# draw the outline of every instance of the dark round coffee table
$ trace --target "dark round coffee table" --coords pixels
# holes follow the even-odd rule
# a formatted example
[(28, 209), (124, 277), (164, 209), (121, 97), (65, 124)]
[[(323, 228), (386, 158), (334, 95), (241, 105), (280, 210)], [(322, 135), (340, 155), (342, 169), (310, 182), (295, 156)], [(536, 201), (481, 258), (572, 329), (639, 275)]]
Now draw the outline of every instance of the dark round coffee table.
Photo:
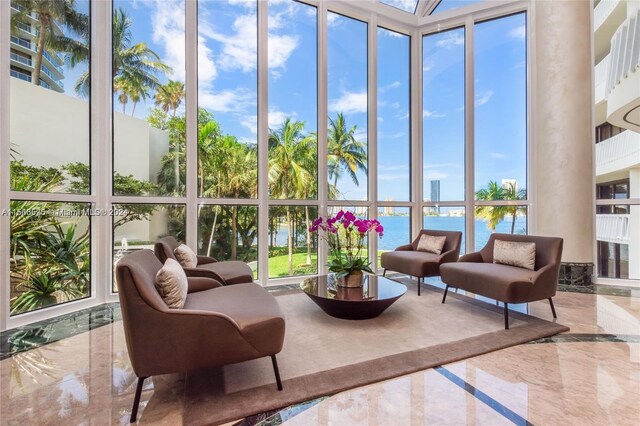
[(408, 291), (406, 286), (378, 275), (365, 275), (362, 287), (344, 287), (338, 286), (334, 275), (325, 275), (306, 279), (300, 284), (300, 288), (325, 312), (331, 316), (344, 319), (359, 320), (377, 317)]

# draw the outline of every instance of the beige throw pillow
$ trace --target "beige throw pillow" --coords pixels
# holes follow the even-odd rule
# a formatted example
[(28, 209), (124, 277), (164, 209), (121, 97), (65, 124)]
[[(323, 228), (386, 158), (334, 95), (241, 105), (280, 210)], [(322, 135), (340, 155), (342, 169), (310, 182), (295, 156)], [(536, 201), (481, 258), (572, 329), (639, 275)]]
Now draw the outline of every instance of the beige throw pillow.
[(156, 273), (155, 286), (159, 294), (170, 309), (182, 309), (185, 303), (188, 287), (188, 279), (183, 269), (179, 263), (173, 259), (169, 258), (161, 269)]
[(446, 241), (446, 236), (435, 236), (423, 234), (420, 239), (418, 243), (417, 250), (419, 251), (433, 253), (437, 255), (440, 255)]
[(174, 250), (174, 254), (176, 258), (180, 264), (183, 268), (194, 268), (197, 266), (198, 262), (197, 256), (193, 250), (185, 244), (181, 244)]
[(519, 242), (495, 240), (493, 258), (494, 263), (514, 266), (531, 270), (535, 270), (535, 262), (536, 244), (533, 242)]

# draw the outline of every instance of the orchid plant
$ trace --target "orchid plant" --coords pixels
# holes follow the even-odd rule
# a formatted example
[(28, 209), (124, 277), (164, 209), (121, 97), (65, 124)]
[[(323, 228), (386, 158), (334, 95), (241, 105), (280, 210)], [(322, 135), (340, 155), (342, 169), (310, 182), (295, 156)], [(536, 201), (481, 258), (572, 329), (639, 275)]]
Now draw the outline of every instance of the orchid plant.
[(310, 232), (315, 233), (328, 242), (330, 258), (328, 266), (330, 271), (335, 273), (337, 278), (345, 277), (355, 271), (362, 271), (374, 273), (366, 257), (363, 257), (363, 250), (367, 236), (372, 232), (382, 238), (384, 229), (378, 220), (358, 219), (352, 212), (340, 210), (336, 215), (328, 218), (318, 217), (309, 228)]

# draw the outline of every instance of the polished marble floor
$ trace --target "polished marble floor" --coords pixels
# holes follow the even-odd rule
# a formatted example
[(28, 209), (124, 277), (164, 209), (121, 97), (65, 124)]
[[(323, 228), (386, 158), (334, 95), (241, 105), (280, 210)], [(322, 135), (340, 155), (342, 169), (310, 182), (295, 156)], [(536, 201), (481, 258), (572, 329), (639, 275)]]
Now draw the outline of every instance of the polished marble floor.
[[(486, 425), (523, 424), (640, 425), (640, 299), (636, 291), (619, 293), (601, 290), (599, 294), (560, 292), (554, 299), (561, 323), (570, 327), (570, 332), (360, 388), (231, 423), (246, 425), (402, 425), (424, 424), (447, 425), (476, 424)], [(0, 424), (91, 424), (99, 425), (128, 423), (136, 378), (129, 365), (121, 324), (116, 313), (108, 313), (116, 322), (107, 321), (100, 315), (100, 327), (87, 326), (85, 317), (72, 318), (80, 333), (68, 336), (56, 332), (50, 343), (36, 330), (21, 330), (20, 339), (4, 334), (3, 358), (0, 362)], [(206, 418), (194, 418), (189, 413), (189, 403), (181, 392), (183, 379), (179, 374), (148, 379), (142, 397), (140, 424), (206, 424)], [(525, 307), (529, 314), (548, 320), (552, 319), (548, 303), (536, 302)], [(152, 415), (144, 415), (144, 406), (153, 406)], [(29, 333), (37, 335), (36, 344), (28, 340)]]

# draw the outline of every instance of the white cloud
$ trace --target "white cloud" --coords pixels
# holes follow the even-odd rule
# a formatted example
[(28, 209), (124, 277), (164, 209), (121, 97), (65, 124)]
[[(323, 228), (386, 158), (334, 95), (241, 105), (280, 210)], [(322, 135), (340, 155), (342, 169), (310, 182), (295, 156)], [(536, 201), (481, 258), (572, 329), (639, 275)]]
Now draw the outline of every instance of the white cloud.
[(403, 132), (398, 132), (391, 134), (387, 134), (380, 132), (379, 131), (378, 136), (381, 139), (399, 139), (405, 136), (406, 134)]
[(153, 41), (163, 46), (163, 50), (162, 61), (172, 68), (171, 78), (175, 80), (185, 81), (185, 12), (184, 1), (180, 0), (166, 1), (155, 0), (155, 7), (151, 17), (153, 30), (152, 37)]
[(425, 109), (424, 111), (423, 109), (423, 118), (428, 118), (426, 119), (433, 118), (441, 118), (447, 116), (444, 114), (438, 113), (434, 111), (430, 111)]
[(490, 156), (495, 159), (506, 159), (507, 157), (508, 156), (503, 153), (494, 152), (490, 153)]
[(270, 108), (268, 116), (268, 127), (274, 130), (280, 127), (280, 125), (284, 122), (287, 117), (295, 118), (296, 112), (288, 113)]
[(391, 104), (391, 107), (395, 109), (399, 109), (400, 108), (400, 104), (397, 102), (395, 102)]
[(401, 86), (401, 84), (399, 81), (395, 81), (391, 83), (381, 87), (377, 91), (381, 94), (385, 93), (390, 90), (393, 89), (397, 88)]
[(367, 111), (367, 94), (366, 90), (361, 92), (344, 92), (340, 98), (329, 101), (328, 108), (330, 112), (335, 112), (347, 114), (363, 113)]
[(409, 179), (409, 175), (406, 173), (393, 174), (391, 173), (379, 173), (378, 176), (378, 180), (381, 181), (388, 181), (405, 180)]
[(423, 174), (426, 180), (442, 180), (448, 177), (449, 176), (445, 173), (434, 171)]
[(476, 107), (484, 105), (490, 101), (494, 94), (494, 90), (488, 90), (480, 92), (479, 91), (476, 95), (475, 100), (475, 105)]
[(329, 27), (333, 27), (338, 26), (345, 20), (341, 19), (341, 15), (334, 13), (328, 13), (327, 16), (327, 26)]
[(508, 36), (512, 38), (519, 39), (525, 39), (526, 37), (526, 29), (525, 25), (523, 25), (513, 28), (508, 32)]
[(240, 124), (246, 128), (253, 134), (257, 134), (257, 115), (249, 115), (244, 117), (240, 120)]
[(416, 7), (416, 1), (414, 0), (385, 0), (384, 3), (388, 4), (397, 8), (413, 13)]
[(384, 122), (384, 118), (383, 117), (379, 117), (377, 118), (378, 122)]
[(398, 32), (385, 29), (381, 29), (381, 34), (385, 37), (398, 38), (407, 37), (407, 36)]
[(214, 112), (240, 112), (244, 111), (249, 107), (255, 107), (256, 103), (256, 95), (251, 91), (246, 89), (226, 90), (213, 92), (209, 84), (208, 87), (201, 87), (199, 91), (198, 101), (201, 106)]
[(436, 46), (441, 47), (450, 48), (454, 46), (459, 46), (464, 45), (464, 38), (461, 32), (457, 31), (453, 31), (447, 33), (446, 37), (436, 42)]

